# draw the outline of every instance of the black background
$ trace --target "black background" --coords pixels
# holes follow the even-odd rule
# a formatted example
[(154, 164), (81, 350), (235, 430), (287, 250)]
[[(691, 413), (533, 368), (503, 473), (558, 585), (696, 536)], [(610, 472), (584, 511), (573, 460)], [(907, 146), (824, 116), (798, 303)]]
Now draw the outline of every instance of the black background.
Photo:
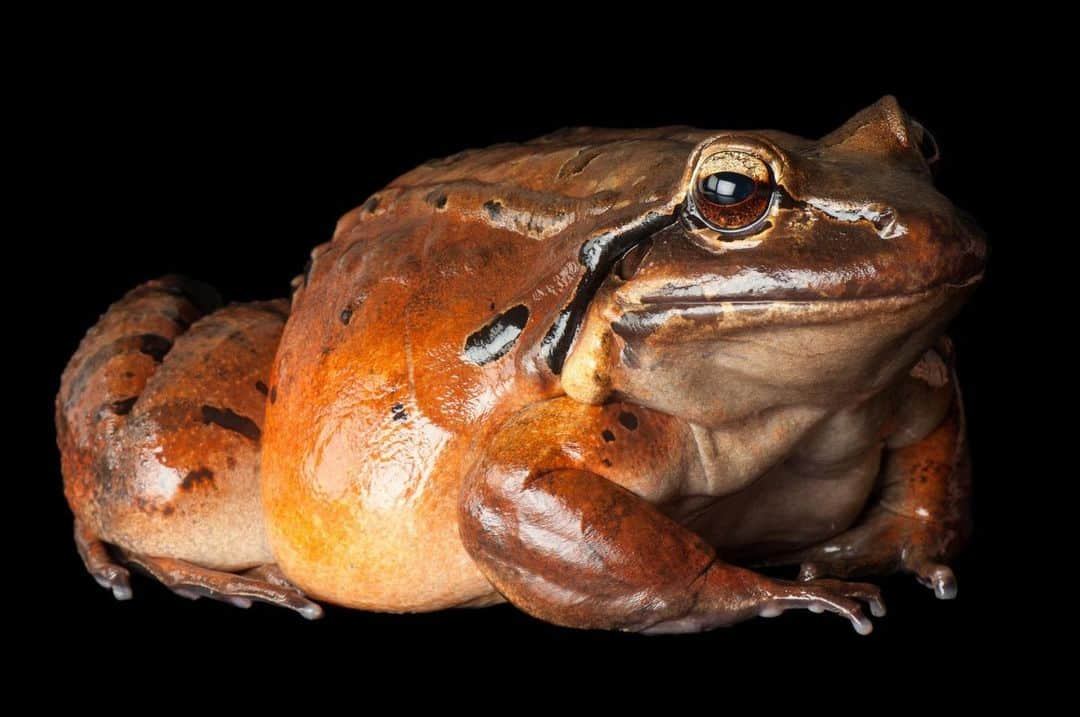
[[(414, 67), (367, 55), (341, 59), (332, 72), (241, 51), (207, 61), (197, 43), (158, 48), (146, 38), (128, 45), (95, 45), (33, 88), (40, 131), (24, 147), (38, 154), (24, 179), (34, 198), (35, 227), (20, 244), (36, 256), (30, 277), (40, 309), (21, 316), (32, 338), (26, 412), (33, 468), (25, 484), (34, 545), (24, 551), (34, 583), (31, 614), (40, 630), (24, 654), (49, 661), (58, 642), (79, 656), (79, 670), (119, 673), (180, 662), (319, 672), (327, 667), (416, 664), (474, 667), (542, 653), (595, 663), (717, 671), (754, 664), (764, 672), (831, 664), (842, 673), (908, 664), (899, 680), (925, 679), (912, 672), (997, 663), (1004, 637), (1022, 625), (1013, 594), (998, 582), (1015, 531), (1008, 481), (1016, 461), (1005, 438), (1002, 376), (1008, 372), (997, 328), (1015, 261), (1008, 205), (1001, 201), (998, 165), (1002, 138), (1014, 130), (1008, 108), (1017, 101), (1014, 87), (1002, 83), (987, 57), (968, 57), (951, 65), (878, 67), (858, 58), (799, 58), (776, 67), (695, 67), (693, 62), (624, 64), (603, 57), (522, 70), (512, 47), (492, 56), (431, 55)], [(235, 301), (284, 296), (312, 247), (328, 238), (337, 217), (396, 176), (429, 158), (496, 142), (522, 140), (568, 125), (633, 126), (684, 124), (715, 128), (772, 127), (807, 136), (820, 136), (888, 92), (934, 133), (944, 153), (936, 180), (943, 192), (974, 215), (989, 234), (992, 254), (986, 282), (953, 326), (976, 470), (976, 536), (971, 548), (956, 564), (960, 599), (943, 603), (905, 576), (882, 580), (890, 614), (864, 639), (836, 616), (794, 613), (704, 635), (654, 638), (567, 630), (542, 624), (509, 607), (394, 617), (330, 607), (321, 622), (309, 623), (290, 613), (258, 605), (245, 612), (206, 600), (186, 602), (145, 578), (134, 578), (135, 600), (118, 604), (85, 574), (70, 539), (71, 517), (63, 501), (51, 406), (62, 368), (81, 337), (107, 305), (140, 281), (173, 271), (204, 279)]]

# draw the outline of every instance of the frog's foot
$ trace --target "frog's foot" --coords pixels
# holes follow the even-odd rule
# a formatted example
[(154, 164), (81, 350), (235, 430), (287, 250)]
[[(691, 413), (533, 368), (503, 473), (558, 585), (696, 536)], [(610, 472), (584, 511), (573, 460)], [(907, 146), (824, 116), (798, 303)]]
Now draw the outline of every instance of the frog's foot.
[(101, 541), (80, 521), (76, 519), (74, 525), (74, 534), (77, 550), (87, 570), (99, 585), (111, 591), (117, 600), (128, 600), (132, 598), (129, 571), (115, 562), (110, 555), (106, 544)]
[(951, 568), (944, 562), (945, 546), (951, 544), (955, 537), (955, 530), (944, 524), (924, 521), (878, 507), (862, 522), (851, 529), (817, 545), (766, 560), (767, 565), (800, 564), (799, 580), (810, 581), (825, 577), (848, 578), (855, 576), (891, 574), (900, 571), (914, 575), (919, 582), (932, 590), (938, 599), (954, 599), (957, 594), (957, 581)]
[(322, 616), (322, 608), (308, 599), (287, 580), (276, 565), (262, 565), (251, 569), (242, 574), (229, 573), (200, 567), (180, 560), (140, 555), (115, 546), (111, 549), (80, 521), (76, 520), (74, 532), (77, 549), (88, 571), (101, 586), (112, 591), (117, 600), (128, 600), (132, 598), (129, 571), (112, 557), (112, 553), (118, 554), (120, 560), (137, 567), (157, 579), (177, 594), (190, 599), (205, 597), (226, 602), (238, 607), (247, 608), (255, 600), (293, 609), (307, 619), (316, 619)]
[(873, 617), (883, 617), (887, 613), (879, 588), (870, 584), (828, 579), (812, 579), (803, 582), (773, 581), (768, 597), (764, 599), (758, 614), (763, 617), (774, 617), (789, 609), (806, 609), (815, 613), (832, 612), (848, 619), (858, 634), (867, 635), (872, 631), (872, 625), (862, 612), (859, 601), (866, 602)]
[(178, 595), (192, 600), (206, 597), (228, 603), (241, 608), (249, 608), (254, 600), (291, 609), (310, 620), (321, 618), (323, 611), (319, 605), (307, 599), (304, 594), (287, 580), (276, 566), (266, 565), (257, 567), (240, 574), (219, 571), (202, 567), (176, 559), (141, 555), (119, 548), (115, 548), (123, 561), (140, 569), (156, 579)]

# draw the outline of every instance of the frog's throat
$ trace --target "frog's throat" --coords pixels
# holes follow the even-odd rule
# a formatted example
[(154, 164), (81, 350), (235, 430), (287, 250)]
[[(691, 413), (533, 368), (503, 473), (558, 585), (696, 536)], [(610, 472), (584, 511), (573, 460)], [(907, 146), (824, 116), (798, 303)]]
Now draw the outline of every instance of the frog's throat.
[(661, 213), (652, 212), (635, 222), (591, 238), (582, 245), (579, 259), (585, 270), (570, 300), (557, 315), (541, 341), (540, 354), (554, 375), (559, 375), (596, 292), (619, 259), (631, 249), (677, 221), (677, 212)]

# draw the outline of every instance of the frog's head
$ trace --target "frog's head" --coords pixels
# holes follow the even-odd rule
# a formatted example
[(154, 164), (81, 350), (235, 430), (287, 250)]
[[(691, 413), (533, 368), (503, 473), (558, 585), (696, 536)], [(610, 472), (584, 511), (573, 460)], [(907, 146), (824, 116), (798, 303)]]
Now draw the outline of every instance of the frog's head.
[(563, 370), (563, 387), (578, 400), (597, 401), (620, 396), (708, 426), (789, 402), (839, 403), (873, 394), (910, 366), (940, 334), (982, 274), (987, 249), (979, 229), (932, 186), (931, 167), (938, 154), (933, 139), (888, 96), (816, 142), (776, 132), (722, 132), (700, 141), (688, 160), (675, 214), (630, 249), (613, 267), (597, 294)]

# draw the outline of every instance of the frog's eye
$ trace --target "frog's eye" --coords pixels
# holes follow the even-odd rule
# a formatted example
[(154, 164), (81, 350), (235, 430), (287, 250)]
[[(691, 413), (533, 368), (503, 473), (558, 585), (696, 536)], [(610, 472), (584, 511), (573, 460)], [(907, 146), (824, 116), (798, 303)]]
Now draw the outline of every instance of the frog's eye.
[(699, 188), (702, 198), (714, 204), (727, 206), (737, 204), (748, 198), (754, 193), (755, 187), (754, 180), (744, 175), (733, 172), (719, 172), (707, 176), (701, 179)]
[(772, 200), (773, 184), (770, 169), (762, 160), (748, 153), (735, 151), (720, 151), (703, 158), (698, 166), (688, 204), (689, 211), (711, 228), (722, 233), (743, 232), (760, 220), (766, 213)]

